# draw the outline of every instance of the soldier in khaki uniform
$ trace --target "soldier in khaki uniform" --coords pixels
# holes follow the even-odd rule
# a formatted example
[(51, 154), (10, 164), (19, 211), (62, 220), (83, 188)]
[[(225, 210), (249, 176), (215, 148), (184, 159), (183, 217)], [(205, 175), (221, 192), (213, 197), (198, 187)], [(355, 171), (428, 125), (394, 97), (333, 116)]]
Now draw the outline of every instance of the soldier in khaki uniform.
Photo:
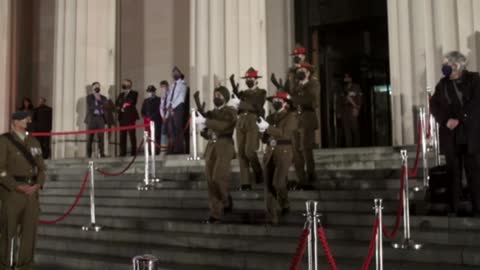
[(267, 98), (272, 104), (275, 112), (267, 117), (267, 121), (263, 120), (258, 124), (259, 131), (263, 133), (262, 141), (267, 144), (263, 161), (265, 185), (265, 196), (267, 215), (267, 222), (273, 224), (278, 224), (279, 214), (279, 208), (282, 215), (288, 213), (289, 207), (287, 183), (287, 179), (290, 166), (292, 165), (293, 155), (292, 141), (294, 133), (297, 128), (297, 117), (296, 113), (290, 111), (291, 105), (291, 100), (289, 94), (285, 92), (278, 92), (275, 96)]
[(17, 262), (14, 262), (17, 269), (25, 270), (32, 269), (34, 254), (36, 233), (39, 214), (39, 190), (43, 187), (45, 180), (45, 167), (42, 155), (40, 143), (34, 137), (30, 136), (26, 133), (27, 126), (30, 121), (28, 112), (17, 112), (12, 115), (12, 132), (0, 136), (0, 188), (2, 196), (2, 208), (0, 212), (0, 217), (1, 221), (0, 226), (0, 269), (12, 269), (9, 255), (12, 249), (11, 242), (17, 235), (18, 230), (20, 225), (18, 257)]
[[(251, 190), (251, 186), (253, 182), (259, 183), (263, 182), (262, 170), (256, 151), (258, 150), (260, 137), (256, 124), (257, 118), (264, 115), (264, 111), (263, 107), (266, 100), (266, 90), (260, 89), (257, 85), (260, 77), (255, 69), (250, 68), (242, 78), (245, 79), (248, 89), (241, 91), (237, 94), (240, 101), (238, 108), (239, 120), (238, 118), (236, 129), (236, 135), (238, 151), (238, 155), (240, 166), (240, 174), (241, 190)], [(251, 167), (253, 174), (253, 176), (250, 170)]]
[(230, 96), (228, 89), (222, 86), (214, 89), (214, 101), (215, 109), (206, 113), (206, 118), (199, 114), (196, 121), (199, 130), (207, 129), (203, 136), (209, 140), (205, 150), (205, 155), (206, 165), (205, 172), (208, 183), (209, 201), (209, 206), (210, 210), (209, 217), (204, 223), (218, 223), (221, 217), (224, 213), (232, 211), (233, 205), (231, 197), (228, 190), (231, 171), (231, 161), (234, 157), (235, 152), (233, 138), (232, 138), (237, 119), (237, 114), (235, 109), (226, 105), (229, 100)]
[[(309, 63), (304, 63), (297, 66), (296, 73), (296, 77), (297, 85), (295, 89), (290, 89), (290, 94), (292, 98), (293, 104), (299, 119), (298, 128), (295, 133), (293, 145), (294, 145), (294, 161), (296, 173), (299, 180), (299, 188), (308, 190), (313, 189), (312, 185), (315, 179), (315, 165), (313, 155), (313, 149), (315, 146), (315, 131), (318, 127), (318, 121), (316, 113), (318, 106), (318, 102), (317, 98), (319, 89), (318, 80), (310, 79), (313, 72), (313, 68)], [(306, 173), (305, 171), (306, 164)]]
[(305, 47), (304, 47), (299, 44), (297, 44), (295, 48), (290, 55), (293, 57), (293, 66), (288, 69), (287, 74), (287, 79), (286, 90), (289, 91), (289, 89), (295, 89), (297, 85), (296, 74), (297, 66), (306, 62), (306, 55), (307, 51)]

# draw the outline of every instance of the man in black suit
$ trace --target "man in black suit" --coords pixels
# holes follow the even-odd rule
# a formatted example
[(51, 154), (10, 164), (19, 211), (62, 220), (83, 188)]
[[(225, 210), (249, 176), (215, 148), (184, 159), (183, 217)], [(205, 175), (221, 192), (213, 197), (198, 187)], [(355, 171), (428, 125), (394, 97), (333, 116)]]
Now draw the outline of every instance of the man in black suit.
[[(118, 120), (120, 126), (126, 126), (135, 125), (135, 122), (139, 119), (139, 115), (136, 106), (138, 98), (138, 93), (132, 89), (133, 82), (129, 79), (124, 79), (122, 82), (122, 92), (118, 97), (116, 101), (116, 105), (118, 112)], [(126, 156), (127, 150), (127, 131), (130, 138), (131, 148), (131, 155), (135, 157), (137, 148), (136, 133), (136, 129), (132, 129), (125, 131), (120, 131), (120, 156)]]
[[(104, 106), (107, 102), (107, 98), (100, 94), (101, 86), (99, 82), (95, 82), (91, 85), (93, 93), (92, 93), (87, 96), (87, 113), (85, 121), (89, 130), (104, 129), (105, 127), (105, 110)], [(98, 143), (100, 154), (101, 157), (105, 157), (104, 150), (104, 133), (97, 133)], [(87, 151), (87, 155), (90, 159), (92, 155), (92, 145), (94, 138), (95, 134), (88, 134)]]
[[(52, 132), (52, 108), (46, 105), (46, 99), (40, 96), (38, 106), (34, 109), (32, 123), (33, 121), (34, 130), (37, 132)], [(36, 138), (40, 143), (42, 150), (42, 155), (44, 159), (49, 159), (51, 155), (51, 136), (41, 136)]]
[[(142, 105), (141, 113), (145, 124), (149, 124), (152, 120), (155, 125), (155, 137), (154, 139), (157, 144), (160, 144), (161, 130), (162, 119), (160, 113), (160, 108), (161, 98), (156, 95), (156, 90), (155, 86), (151, 85), (146, 89), (147, 94), (144, 101)], [(156, 153), (160, 152), (157, 149)]]

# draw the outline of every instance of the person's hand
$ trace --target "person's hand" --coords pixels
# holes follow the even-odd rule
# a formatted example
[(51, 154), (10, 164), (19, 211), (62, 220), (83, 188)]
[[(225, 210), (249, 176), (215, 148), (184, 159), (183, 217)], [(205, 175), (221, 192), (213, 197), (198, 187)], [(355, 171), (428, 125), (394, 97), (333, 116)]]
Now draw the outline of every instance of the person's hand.
[(25, 194), (30, 191), (30, 186), (25, 184), (24, 184), (17, 186), (16, 189), (17, 192)]
[(459, 124), (459, 120), (455, 119), (449, 119), (447, 122), (446, 126), (451, 130), (454, 130)]
[(234, 94), (232, 94), (228, 104), (228, 106), (235, 108), (233, 109), (238, 109), (240, 103), (240, 99), (238, 99), (238, 97)]
[(29, 188), (25, 194), (30, 196), (31, 195), (39, 191), (41, 187), (40, 186), (39, 184), (36, 184), (32, 186), (29, 186)]
[(258, 128), (261, 133), (263, 133), (268, 129), (269, 125), (267, 121), (262, 117), (260, 117), (260, 118), (256, 123)]

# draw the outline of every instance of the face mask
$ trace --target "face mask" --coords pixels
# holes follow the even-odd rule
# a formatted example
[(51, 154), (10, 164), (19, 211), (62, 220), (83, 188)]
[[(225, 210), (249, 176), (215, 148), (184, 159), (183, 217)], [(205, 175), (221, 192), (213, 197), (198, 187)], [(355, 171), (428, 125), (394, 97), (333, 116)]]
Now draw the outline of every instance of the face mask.
[(302, 81), (306, 79), (306, 73), (302, 71), (297, 73), (296, 74), (296, 78), (298, 81)]
[(453, 68), (449, 65), (443, 65), (442, 68), (442, 72), (444, 76), (448, 78), (452, 74), (453, 70)]
[(123, 84), (122, 87), (123, 90), (128, 90), (129, 89), (128, 85)]
[(180, 79), (181, 77), (182, 76), (178, 74), (174, 74), (173, 77), (173, 78), (175, 81)]
[(293, 60), (295, 64), (299, 64), (301, 62), (301, 58), (298, 56), (294, 56)]
[(100, 91), (100, 88), (96, 87), (95, 89), (94, 87), (94, 92), (97, 93), (101, 92)]
[(224, 104), (224, 100), (221, 98), (215, 97), (213, 101), (213, 102), (216, 107), (220, 107)]
[(273, 102), (272, 105), (275, 111), (278, 111), (283, 108), (283, 103), (281, 102), (276, 101), (278, 102)]
[(253, 88), (255, 86), (255, 82), (251, 80), (247, 80), (246, 83), (247, 87), (249, 88)]
[(147, 92), (147, 97), (153, 97), (154, 96), (154, 92)]

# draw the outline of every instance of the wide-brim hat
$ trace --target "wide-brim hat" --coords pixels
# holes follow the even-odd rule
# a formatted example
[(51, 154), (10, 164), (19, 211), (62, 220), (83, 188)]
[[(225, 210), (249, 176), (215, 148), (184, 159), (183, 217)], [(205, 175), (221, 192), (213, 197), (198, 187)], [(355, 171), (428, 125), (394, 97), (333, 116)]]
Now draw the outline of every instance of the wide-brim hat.
[(11, 119), (12, 120), (23, 120), (31, 116), (29, 112), (27, 111), (17, 111), (13, 113), (12, 112)]
[(289, 104), (290, 105), (292, 105), (292, 99), (290, 95), (287, 92), (283, 91), (277, 91), (275, 95), (267, 97), (267, 100), (272, 103), (274, 98), (278, 98), (283, 100)]
[(262, 76), (259, 76), (259, 72), (252, 67), (250, 67), (245, 74), (245, 76), (240, 78), (244, 79), (248, 79), (251, 78), (255, 79), (262, 78)]
[(307, 53), (307, 51), (305, 47), (301, 46), (297, 46), (297, 47), (293, 49), (290, 55), (294, 56), (295, 55), (306, 55)]

